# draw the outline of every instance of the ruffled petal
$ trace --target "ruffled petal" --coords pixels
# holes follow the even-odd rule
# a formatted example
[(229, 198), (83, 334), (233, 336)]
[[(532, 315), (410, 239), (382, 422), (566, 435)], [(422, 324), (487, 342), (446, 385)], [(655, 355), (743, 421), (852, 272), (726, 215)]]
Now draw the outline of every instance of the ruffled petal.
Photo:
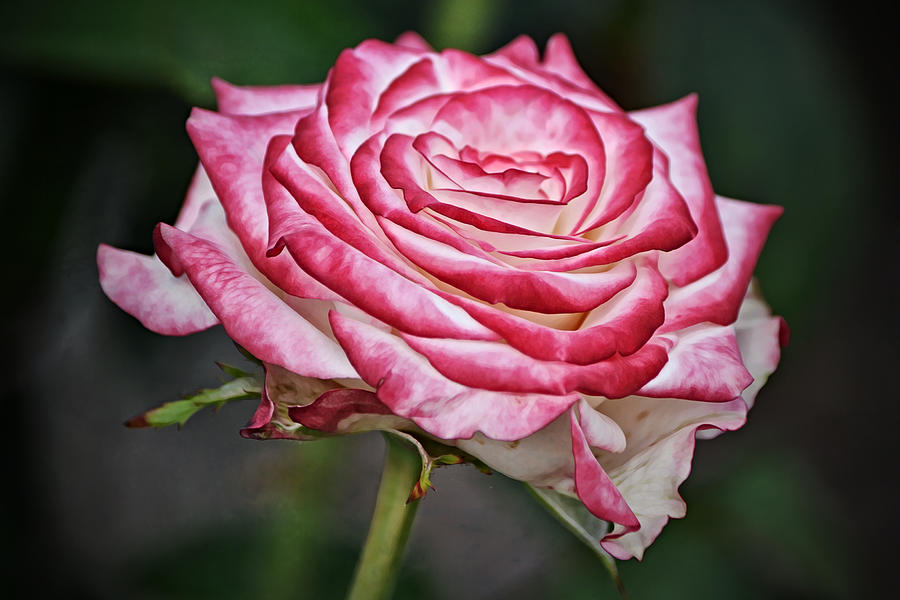
[[(616, 528), (626, 532), (634, 531), (640, 527), (639, 521), (620, 491), (600, 464), (592, 451), (583, 426), (574, 406), (570, 413), (570, 428), (574, 461), (574, 477), (576, 493), (591, 513), (599, 518), (615, 524)], [(587, 411), (577, 411), (582, 415), (591, 410), (588, 406)]]
[(631, 263), (624, 263), (602, 273), (566, 273), (527, 271), (501, 265), (457, 250), (447, 245), (405, 229), (385, 220), (383, 224), (384, 230), (402, 253), (426, 272), (449, 284), (491, 304), (502, 303), (512, 308), (534, 311), (547, 314), (589, 311), (599, 306), (633, 283), (637, 275), (636, 267)]
[(433, 50), (426, 40), (416, 32), (412, 31), (405, 31), (396, 38), (394, 43), (397, 45), (402, 46), (421, 51), (431, 51)]
[(742, 392), (742, 396), (749, 408), (753, 406), (756, 395), (779, 363), (782, 347), (788, 344), (789, 333), (788, 328), (783, 318), (772, 315), (755, 284), (751, 284), (747, 292), (734, 327), (738, 344), (743, 362), (753, 377), (753, 383)]
[(689, 475), (697, 431), (711, 427), (723, 430), (733, 430), (742, 426), (745, 420), (746, 404), (739, 398), (725, 403), (713, 404), (680, 400), (631, 397), (618, 400), (608, 400), (599, 407), (601, 411), (616, 422), (626, 432), (627, 448), (623, 453), (601, 455), (601, 464), (640, 522), (640, 528), (632, 531), (618, 523), (604, 539), (601, 545), (615, 557), (624, 560), (634, 557), (641, 559), (644, 551), (658, 535), (669, 518), (682, 518), (685, 513), (685, 504), (676, 489)]

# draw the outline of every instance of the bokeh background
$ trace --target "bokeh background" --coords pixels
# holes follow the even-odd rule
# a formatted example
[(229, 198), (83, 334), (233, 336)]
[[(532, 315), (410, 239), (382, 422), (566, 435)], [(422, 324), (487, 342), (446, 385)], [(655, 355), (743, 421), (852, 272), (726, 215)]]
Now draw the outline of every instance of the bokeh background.
[[(255, 407), (248, 401), (194, 417), (183, 430), (133, 431), (121, 422), (150, 407), (218, 381), (214, 360), (241, 361), (219, 328), (180, 340), (153, 335), (103, 297), (96, 280), (95, 249), (99, 242), (151, 253), (151, 230), (157, 221), (173, 222), (197, 158), (182, 127), (192, 105), (212, 107), (211, 75), (246, 85), (321, 81), (339, 51), (368, 37), (390, 40), (406, 29), (418, 30), (438, 48), (453, 46), (480, 53), (495, 49), (522, 32), (543, 44), (554, 31), (566, 32), (589, 75), (625, 108), (642, 108), (698, 92), (701, 137), (714, 186), (722, 194), (786, 207), (759, 262), (758, 277), (771, 304), (793, 327), (792, 342), (743, 430), (698, 445), (693, 475), (681, 489), (689, 508), (687, 518), (670, 523), (643, 561), (620, 565), (633, 598), (871, 598), (895, 567), (898, 508), (893, 484), (896, 480), (898, 249), (896, 233), (896, 68), (888, 51), (894, 37), (884, 16), (834, 3), (721, 0), (652, 1), (502, 0), (415, 1), (166, 0), (5, 1), (0, 8), (0, 173), (3, 227), (4, 469), (2, 589), (79, 598), (341, 598), (365, 532), (380, 471), (383, 444), (376, 434), (306, 445), (242, 440), (236, 433)], [(512, 481), (463, 466), (442, 469), (419, 511), (397, 598), (616, 598), (615, 589), (600, 563)]]

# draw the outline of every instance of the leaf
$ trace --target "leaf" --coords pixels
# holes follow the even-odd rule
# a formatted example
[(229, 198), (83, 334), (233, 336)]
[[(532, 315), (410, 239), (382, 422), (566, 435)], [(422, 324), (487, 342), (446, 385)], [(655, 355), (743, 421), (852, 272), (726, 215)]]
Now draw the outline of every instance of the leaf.
[(135, 428), (148, 427), (160, 428), (172, 425), (182, 426), (197, 412), (207, 406), (221, 407), (228, 401), (258, 397), (262, 390), (260, 381), (255, 377), (239, 377), (214, 389), (205, 389), (193, 396), (180, 400), (166, 403), (129, 420), (124, 425)]
[(568, 529), (591, 549), (601, 560), (613, 579), (622, 597), (626, 597), (624, 586), (618, 571), (615, 560), (609, 553), (602, 548), (600, 542), (609, 530), (609, 523), (596, 517), (577, 499), (543, 488), (537, 488), (526, 484), (528, 488), (543, 506), (548, 510)]

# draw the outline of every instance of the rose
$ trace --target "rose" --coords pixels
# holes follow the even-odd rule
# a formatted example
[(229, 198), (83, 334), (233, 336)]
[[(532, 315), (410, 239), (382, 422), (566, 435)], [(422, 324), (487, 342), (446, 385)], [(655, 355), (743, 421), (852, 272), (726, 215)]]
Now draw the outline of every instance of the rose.
[(685, 514), (677, 489), (689, 470), (695, 435), (740, 427), (759, 387), (775, 368), (786, 329), (750, 287), (753, 267), (779, 209), (714, 196), (699, 147), (694, 98), (627, 114), (600, 91), (580, 69), (564, 36), (551, 37), (542, 60), (532, 40), (524, 37), (483, 58), (452, 49), (436, 54), (420, 37), (407, 33), (393, 45), (370, 40), (342, 53), (322, 85), (239, 88), (214, 79), (220, 112), (195, 109), (187, 126), (202, 161), (174, 227), (160, 224), (155, 231), (156, 258), (101, 246), (97, 255), (103, 289), (112, 300), (155, 332), (179, 336), (222, 323), (230, 337), (264, 362), (267, 375), (261, 405), (243, 434), (252, 437), (299, 437), (298, 426), (333, 432), (381, 428), (423, 434), (460, 448), (509, 476), (580, 499), (593, 514), (614, 524), (602, 546), (618, 558), (639, 557), (669, 518)]

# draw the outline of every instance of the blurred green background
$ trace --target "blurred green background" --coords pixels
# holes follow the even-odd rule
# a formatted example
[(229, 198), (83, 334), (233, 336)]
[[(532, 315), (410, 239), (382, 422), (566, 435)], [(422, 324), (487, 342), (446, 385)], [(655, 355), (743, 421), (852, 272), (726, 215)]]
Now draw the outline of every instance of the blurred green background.
[[(341, 598), (368, 522), (380, 467), (381, 440), (372, 435), (307, 445), (243, 441), (236, 434), (254, 407), (248, 402), (196, 417), (181, 431), (125, 431), (122, 421), (154, 405), (216, 381), (213, 359), (239, 360), (227, 338), (218, 329), (182, 339), (156, 337), (107, 301), (97, 285), (94, 252), (99, 241), (150, 253), (153, 224), (173, 221), (197, 158), (182, 127), (192, 105), (212, 107), (211, 75), (246, 85), (321, 81), (340, 50), (371, 36), (389, 41), (405, 30), (417, 30), (436, 46), (488, 52), (524, 32), (543, 44), (554, 31), (566, 32), (588, 74), (625, 108), (642, 108), (698, 92), (701, 137), (714, 186), (720, 194), (785, 206), (757, 269), (767, 299), (792, 324), (793, 340), (744, 429), (699, 445), (693, 474), (681, 490), (689, 509), (687, 518), (670, 523), (643, 561), (620, 565), (631, 598), (870, 598), (893, 566), (899, 521), (894, 494), (897, 405), (889, 376), (896, 371), (898, 248), (895, 226), (895, 67), (889, 62), (890, 20), (864, 11), (811, 2), (510, 0), (301, 2), (48, 0), (4, 3), (0, 9), (0, 160), (5, 278), (3, 339), (6, 346), (3, 547), (4, 589), (81, 598)], [(615, 588), (596, 559), (512, 482), (462, 466), (439, 470), (414, 529), (397, 598), (616, 598)]]

